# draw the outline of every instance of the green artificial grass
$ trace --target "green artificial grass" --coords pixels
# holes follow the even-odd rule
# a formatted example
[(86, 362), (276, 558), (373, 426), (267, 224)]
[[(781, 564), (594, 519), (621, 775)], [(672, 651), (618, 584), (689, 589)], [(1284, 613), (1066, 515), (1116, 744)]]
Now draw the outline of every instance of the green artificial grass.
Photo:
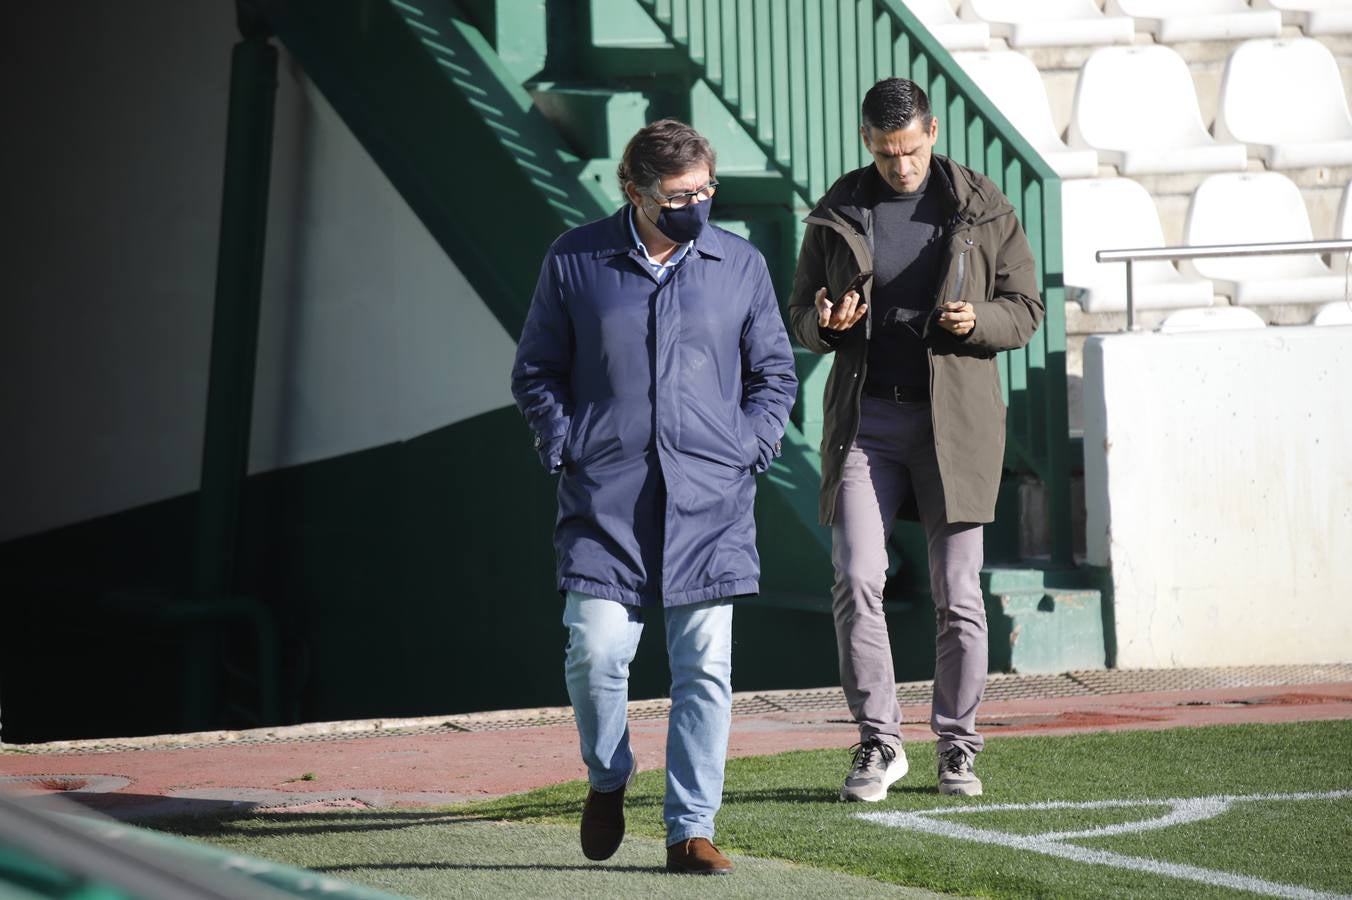
[[(1333, 893), (1352, 894), (1352, 799), (1319, 802), (1274, 802), (1237, 804), (1223, 817), (1190, 825), (1186, 833), (1171, 837), (1162, 832), (1085, 840), (1083, 844), (1137, 856), (1164, 857), (1177, 862), (1229, 871)], [(1236, 833), (1243, 836), (1242, 842), (1234, 840)]]
[(1135, 821), (1168, 812), (1168, 805), (1154, 805), (1147, 807), (1082, 809), (1021, 810), (999, 811), (968, 815), (954, 820), (970, 826), (993, 829), (1014, 834), (1028, 835), (1049, 832), (1087, 829)]
[[(581, 781), (447, 810), (261, 816), (217, 822), (182, 822), (177, 829), (240, 851), (322, 871), (379, 888), (419, 896), (687, 895), (746, 890), (752, 895), (821, 896), (906, 885), (939, 892), (998, 897), (1223, 897), (1244, 895), (1234, 889), (900, 828), (861, 819), (858, 814), (970, 809), (969, 813), (935, 815), (934, 820), (1017, 835), (1081, 830), (1160, 817), (1169, 806), (978, 811), (993, 805), (1181, 798), (1352, 789), (1352, 721), (998, 738), (976, 760), (987, 794), (976, 798), (941, 797), (936, 793), (933, 744), (908, 746), (911, 771), (879, 804), (841, 804), (835, 797), (850, 760), (845, 750), (798, 752), (730, 761), (718, 827), (719, 847), (740, 856), (736, 875), (710, 886), (707, 879), (665, 879), (654, 871), (662, 863), (662, 771), (641, 772), (631, 786), (626, 805), (630, 838), (615, 861), (591, 865), (576, 850), (576, 824), (586, 787)], [(1352, 799), (1239, 802), (1217, 818), (1179, 824), (1160, 830), (1069, 840), (1074, 846), (1242, 875), (1316, 891), (1352, 895)]]
[(729, 898), (874, 896), (900, 898), (933, 897), (932, 892), (875, 882), (847, 874), (820, 870), (771, 859), (738, 859), (735, 878), (673, 877), (661, 871), (665, 856), (664, 841), (631, 834), (614, 857), (602, 864), (588, 862), (579, 851), (576, 825), (534, 824), (488, 821), (469, 816), (396, 811), (375, 813), (279, 814), (210, 826), (180, 822), (176, 829), (224, 848), (312, 870), (393, 893), (425, 898), (584, 897), (588, 900), (717, 897)]

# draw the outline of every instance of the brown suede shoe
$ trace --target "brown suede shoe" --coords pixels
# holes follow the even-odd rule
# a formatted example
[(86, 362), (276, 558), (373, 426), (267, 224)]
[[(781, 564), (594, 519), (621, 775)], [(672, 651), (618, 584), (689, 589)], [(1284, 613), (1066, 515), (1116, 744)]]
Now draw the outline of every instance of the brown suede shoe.
[(618, 789), (607, 793), (590, 788), (583, 808), (580, 831), (581, 847), (585, 857), (596, 862), (612, 857), (621, 844), (625, 831), (625, 823), (623, 805), (628, 782)]
[(731, 874), (733, 867), (732, 861), (718, 850), (707, 838), (693, 838), (668, 846), (666, 872), (676, 874), (723, 875)]

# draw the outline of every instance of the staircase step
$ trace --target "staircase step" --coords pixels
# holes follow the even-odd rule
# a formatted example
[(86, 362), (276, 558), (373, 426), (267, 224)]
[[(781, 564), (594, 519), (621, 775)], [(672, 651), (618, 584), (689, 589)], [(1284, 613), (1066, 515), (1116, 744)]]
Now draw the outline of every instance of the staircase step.
[(719, 201), (723, 203), (765, 205), (788, 207), (795, 203), (796, 195), (793, 184), (778, 172), (763, 170), (727, 170), (720, 165), (717, 174), (719, 184)]
[(1021, 673), (1058, 673), (1067, 671), (1105, 668), (1107, 656), (1104, 637), (1102, 597), (1099, 591), (1050, 589), (1040, 592), (987, 595), (987, 615), (989, 628), (990, 666), (991, 670)]
[(590, 77), (629, 80), (669, 76), (690, 77), (694, 68), (688, 56), (679, 48), (666, 44), (640, 45), (630, 44), (603, 45), (593, 44), (580, 50), (584, 69)]
[(597, 85), (542, 82), (530, 86), (530, 92), (536, 106), (559, 131), (581, 157), (591, 159), (620, 159), (629, 139), (644, 125), (661, 118), (678, 114), (681, 108), (670, 92), (659, 90), (618, 90)]
[(691, 82), (689, 96), (691, 124), (713, 142), (718, 152), (720, 171), (773, 172), (776, 168), (763, 147), (757, 143), (745, 124), (726, 105), (706, 79), (698, 78)]
[[(756, 246), (764, 256), (774, 284), (776, 295), (781, 301), (786, 301), (790, 289), (797, 248), (790, 243), (792, 229), (784, 207), (770, 204), (739, 204), (725, 197), (721, 186), (713, 212), (713, 218), (717, 225), (746, 239)], [(718, 177), (722, 185), (722, 172)]]
[(579, 169), (578, 175), (596, 191), (603, 195), (608, 202), (608, 209), (613, 210), (627, 202), (620, 188), (616, 174), (620, 160), (617, 156), (588, 159)]
[(546, 0), (458, 0), (460, 6), (496, 52), (503, 65), (519, 84), (534, 76), (544, 67), (547, 54), (547, 26), (548, 16)]
[(1099, 586), (1100, 572), (1091, 568), (1057, 569), (1029, 567), (990, 567), (982, 571), (981, 579), (988, 617), (991, 670), (1025, 673), (1052, 673), (1106, 667), (1108, 655), (1104, 595)]
[(627, 45), (656, 47), (671, 46), (650, 13), (635, 0), (587, 0), (590, 10), (592, 42), (598, 46), (616, 46)]

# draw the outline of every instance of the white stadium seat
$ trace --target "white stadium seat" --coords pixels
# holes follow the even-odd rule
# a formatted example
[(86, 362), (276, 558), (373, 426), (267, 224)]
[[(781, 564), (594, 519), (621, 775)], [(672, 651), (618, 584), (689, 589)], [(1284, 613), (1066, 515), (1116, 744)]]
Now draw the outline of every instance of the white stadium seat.
[(1130, 18), (1104, 15), (1095, 0), (962, 0), (961, 18), (970, 21), (983, 21), (989, 24), (992, 36), (1004, 38), (1011, 47), (1102, 45), (1118, 43), (1129, 44), (1134, 40), (1134, 23)]
[(990, 43), (990, 28), (986, 22), (964, 22), (959, 20), (948, 0), (902, 0), (904, 4), (936, 38), (942, 46), (951, 51), (962, 50), (986, 50)]
[(1255, 8), (1281, 11), (1284, 24), (1297, 26), (1308, 36), (1323, 35), (1352, 34), (1352, 4), (1345, 0), (1254, 0)]
[[(1152, 197), (1144, 187), (1130, 178), (1066, 180), (1062, 186), (1063, 262), (1067, 298), (1078, 302), (1086, 312), (1119, 311), (1126, 309), (1126, 263), (1099, 263), (1094, 258), (1098, 250), (1155, 248), (1164, 246), (1163, 232)], [(1149, 309), (1211, 306), (1214, 292), (1210, 280), (1182, 275), (1169, 261), (1133, 262), (1133, 298), (1136, 309)]]
[(1160, 333), (1184, 333), (1226, 330), (1240, 330), (1266, 327), (1264, 320), (1254, 311), (1238, 307), (1219, 306), (1205, 309), (1188, 309), (1170, 313), (1160, 324), (1157, 329)]
[(1352, 326), (1352, 301), (1340, 300), (1325, 305), (1315, 315), (1312, 324), (1316, 326)]
[(1095, 148), (1103, 161), (1116, 165), (1123, 175), (1178, 172), (1233, 171), (1247, 168), (1247, 151), (1242, 144), (1216, 142), (1205, 129), (1188, 65), (1177, 52), (1160, 44), (1129, 47), (1107, 47), (1096, 50), (1085, 63), (1078, 78), (1068, 138), (1071, 148)]
[(1151, 33), (1158, 42), (1167, 43), (1187, 41), (1236, 40), (1249, 38), (1278, 37), (1281, 33), (1282, 15), (1275, 10), (1254, 10), (1243, 0), (1108, 0), (1105, 10), (1108, 14), (1134, 17), (1138, 30)]
[(1352, 165), (1352, 121), (1337, 61), (1330, 50), (1317, 40), (1306, 38), (1246, 41), (1231, 52), (1224, 71), (1215, 128), (1217, 139), (1248, 143), (1250, 155), (1263, 159), (1270, 168)]
[[(1186, 246), (1312, 241), (1311, 223), (1300, 190), (1289, 178), (1277, 172), (1222, 173), (1208, 177), (1195, 191), (1189, 206), (1184, 233)], [(1229, 295), (1237, 305), (1283, 304), (1326, 302), (1343, 297), (1343, 275), (1333, 273), (1316, 254), (1196, 259), (1184, 261), (1180, 266), (1183, 271), (1214, 280), (1218, 292)]]
[(984, 53), (957, 53), (953, 56), (977, 85), (1049, 164), (1058, 175), (1064, 178), (1093, 177), (1098, 171), (1098, 154), (1090, 149), (1070, 150), (1056, 132), (1042, 79), (1035, 64), (1025, 55), (1015, 51), (996, 51)]

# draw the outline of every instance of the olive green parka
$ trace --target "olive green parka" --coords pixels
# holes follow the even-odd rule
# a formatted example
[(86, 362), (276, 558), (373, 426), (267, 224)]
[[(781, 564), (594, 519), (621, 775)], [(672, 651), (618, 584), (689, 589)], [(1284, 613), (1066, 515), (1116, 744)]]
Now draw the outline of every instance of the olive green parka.
[[(975, 330), (960, 339), (927, 318), (923, 335), (930, 363), (931, 412), (948, 522), (992, 522), (1001, 476), (1005, 443), (1005, 412), (996, 360), (997, 352), (1027, 345), (1042, 320), (1044, 308), (1036, 287), (1036, 270), (1028, 241), (1009, 201), (988, 177), (937, 154), (932, 157), (929, 190), (944, 190), (951, 206), (942, 234), (944, 256), (929, 304), (960, 299), (974, 304)], [(873, 270), (874, 251), (865, 167), (841, 176), (805, 220), (807, 224), (789, 305), (791, 333), (804, 348), (817, 353), (836, 353), (824, 392), (820, 521), (832, 524), (845, 456), (857, 433), (872, 325), (871, 281), (862, 292), (869, 309), (862, 320), (844, 334), (820, 330), (813, 295), (823, 286), (836, 299), (858, 272)], [(904, 518), (918, 519), (913, 493), (898, 512)]]

